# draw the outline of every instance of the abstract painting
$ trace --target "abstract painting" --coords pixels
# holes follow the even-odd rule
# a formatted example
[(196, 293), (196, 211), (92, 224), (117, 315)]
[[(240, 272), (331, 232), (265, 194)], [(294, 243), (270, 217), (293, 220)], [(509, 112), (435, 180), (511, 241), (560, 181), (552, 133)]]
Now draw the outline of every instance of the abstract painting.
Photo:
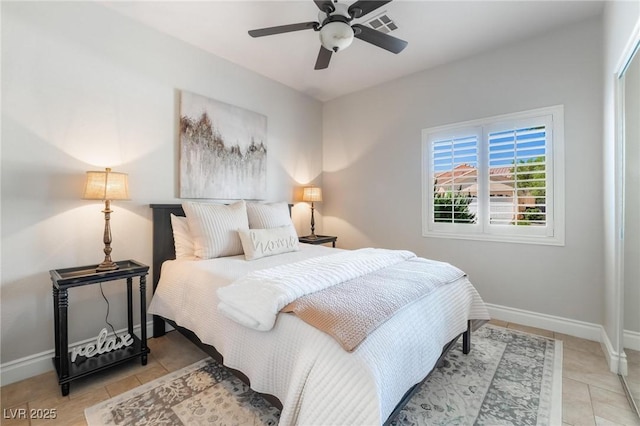
[(267, 128), (267, 116), (185, 91), (180, 92), (180, 198), (231, 199), (252, 199), (257, 200), (266, 198)]

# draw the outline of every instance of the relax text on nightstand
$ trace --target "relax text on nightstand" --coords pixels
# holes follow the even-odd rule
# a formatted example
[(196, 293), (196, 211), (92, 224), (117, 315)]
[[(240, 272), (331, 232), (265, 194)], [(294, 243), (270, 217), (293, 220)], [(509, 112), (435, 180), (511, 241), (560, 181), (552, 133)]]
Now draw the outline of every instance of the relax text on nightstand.
[(135, 342), (129, 333), (125, 334), (119, 341), (116, 337), (107, 338), (108, 332), (106, 328), (103, 328), (98, 335), (95, 342), (91, 342), (82, 347), (73, 348), (71, 352), (71, 361), (74, 363), (78, 355), (83, 356), (88, 358), (132, 345)]

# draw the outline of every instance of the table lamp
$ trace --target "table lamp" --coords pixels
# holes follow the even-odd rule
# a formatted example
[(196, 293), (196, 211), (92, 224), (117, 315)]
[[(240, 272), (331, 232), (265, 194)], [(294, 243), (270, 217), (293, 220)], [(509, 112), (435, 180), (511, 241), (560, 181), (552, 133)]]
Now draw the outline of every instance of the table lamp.
[(118, 269), (117, 264), (111, 260), (111, 244), (112, 240), (110, 226), (110, 215), (113, 211), (109, 208), (112, 200), (128, 200), (129, 198), (127, 174), (112, 172), (110, 168), (106, 168), (105, 171), (88, 171), (86, 177), (86, 181), (83, 199), (94, 200), (102, 200), (106, 203), (103, 212), (105, 215), (105, 224), (103, 240), (105, 257), (103, 262), (97, 266), (96, 271), (108, 271)]
[(310, 187), (305, 187), (303, 193), (303, 201), (307, 202), (311, 202), (311, 235), (308, 236), (309, 239), (316, 239), (317, 237), (314, 232), (315, 228), (314, 213), (314, 202), (322, 202), (322, 192), (321, 188), (312, 186)]

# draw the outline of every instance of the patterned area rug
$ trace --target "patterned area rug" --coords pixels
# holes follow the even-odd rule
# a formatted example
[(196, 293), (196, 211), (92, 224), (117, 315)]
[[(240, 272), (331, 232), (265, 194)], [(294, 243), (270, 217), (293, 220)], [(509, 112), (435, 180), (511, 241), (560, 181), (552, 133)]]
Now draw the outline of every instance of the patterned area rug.
[[(486, 325), (472, 335), (472, 349), (469, 355), (463, 355), (460, 341), (448, 354), (443, 364), (436, 370), (393, 421), (393, 425), (550, 425), (561, 424), (562, 342), (504, 328)], [(210, 359), (206, 359), (106, 401), (86, 409), (85, 414), (89, 426), (110, 425), (277, 425), (279, 417), (279, 411), (235, 377), (223, 366)]]

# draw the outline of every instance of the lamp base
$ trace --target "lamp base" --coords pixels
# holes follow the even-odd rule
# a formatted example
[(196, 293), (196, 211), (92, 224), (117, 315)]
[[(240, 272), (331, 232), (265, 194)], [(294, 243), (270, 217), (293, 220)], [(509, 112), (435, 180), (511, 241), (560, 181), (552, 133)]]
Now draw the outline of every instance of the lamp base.
[(318, 238), (318, 236), (314, 234), (312, 234), (305, 237), (306, 238), (310, 240), (314, 240)]
[(105, 256), (103, 262), (96, 267), (96, 272), (112, 271), (118, 269), (118, 265), (112, 261), (111, 256), (112, 249), (111, 244), (112, 240), (110, 226), (110, 214), (112, 211), (110, 208), (110, 200), (105, 200), (105, 208), (103, 212), (105, 216), (105, 225), (103, 237), (103, 241), (105, 246), (104, 251)]
[(118, 265), (115, 262), (111, 261), (105, 261), (98, 265), (97, 269), (96, 267), (96, 272), (101, 272), (114, 270), (118, 269)]

